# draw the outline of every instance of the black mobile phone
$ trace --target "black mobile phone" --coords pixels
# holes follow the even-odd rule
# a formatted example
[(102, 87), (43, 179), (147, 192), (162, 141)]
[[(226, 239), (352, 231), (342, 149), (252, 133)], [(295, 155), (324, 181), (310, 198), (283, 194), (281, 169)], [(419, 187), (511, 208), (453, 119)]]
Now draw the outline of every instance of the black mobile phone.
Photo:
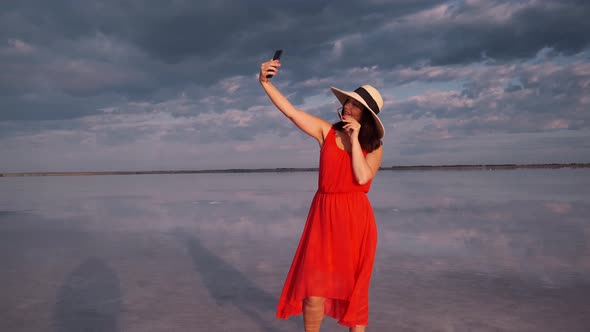
[[(276, 50), (274, 56), (273, 55), (273, 60), (280, 60), (280, 58), (282, 54), (283, 51), (281, 50)], [(274, 75), (267, 75), (267, 78), (270, 78)]]
[(274, 55), (273, 58), (273, 60), (280, 60), (280, 58), (282, 54), (283, 50), (277, 50)]

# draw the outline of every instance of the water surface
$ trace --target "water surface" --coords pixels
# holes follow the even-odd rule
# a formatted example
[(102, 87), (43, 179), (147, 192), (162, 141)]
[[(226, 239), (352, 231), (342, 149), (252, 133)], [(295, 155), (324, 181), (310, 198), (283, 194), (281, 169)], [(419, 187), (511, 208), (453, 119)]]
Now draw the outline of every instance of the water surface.
[[(0, 178), (0, 331), (239, 331), (302, 331), (300, 316), (284, 321), (273, 318), (275, 307), (318, 181), (316, 173), (267, 173), (259, 174), (197, 174)], [(374, 207), (379, 230), (379, 241), (370, 294), (370, 331), (588, 331), (590, 317), (590, 169), (519, 169), (486, 171), (382, 171), (377, 177), (369, 196)], [(326, 317), (322, 331), (344, 331), (331, 319)]]

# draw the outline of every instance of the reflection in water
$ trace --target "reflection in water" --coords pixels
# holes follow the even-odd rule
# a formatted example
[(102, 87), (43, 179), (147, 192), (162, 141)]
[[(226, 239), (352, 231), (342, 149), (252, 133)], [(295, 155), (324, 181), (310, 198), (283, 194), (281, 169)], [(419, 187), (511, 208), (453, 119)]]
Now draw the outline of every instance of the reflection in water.
[(101, 259), (91, 257), (78, 266), (68, 277), (59, 292), (56, 305), (54, 321), (57, 332), (76, 332), (83, 331), (106, 332), (114, 332), (119, 331), (118, 323), (121, 306), (121, 293), (117, 276)]
[[(7, 325), (10, 332), (47, 331), (50, 324), (64, 331), (81, 330), (92, 323), (116, 331), (170, 330), (187, 331), (211, 318), (214, 330), (244, 325), (255, 331), (301, 331), (300, 319), (285, 322), (274, 318), (277, 297), (302, 230), (317, 180), (314, 173), (229, 174), (20, 178), (0, 179), (0, 216), (0, 330)], [(370, 331), (588, 331), (590, 316), (590, 170), (551, 170), (380, 172), (369, 195), (375, 211), (380, 234), (370, 296)], [(73, 273), (70, 268), (89, 257), (102, 257), (109, 265), (97, 258), (83, 262)], [(325, 331), (342, 331), (327, 320)], [(125, 296), (126, 311), (120, 311), (121, 296)], [(157, 297), (162, 306), (146, 305)], [(138, 277), (149, 278), (149, 282), (138, 285)]]
[[(181, 231), (176, 231), (174, 236), (186, 246), (193, 261), (195, 270), (197, 271), (209, 293), (218, 305), (234, 305), (261, 328), (262, 331), (282, 331), (278, 326), (288, 324), (285, 322), (279, 322), (273, 317), (278, 299), (271, 295), (248, 279), (244, 274), (221, 259), (215, 254), (202, 245), (199, 239)], [(288, 323), (294, 323), (293, 319)]]

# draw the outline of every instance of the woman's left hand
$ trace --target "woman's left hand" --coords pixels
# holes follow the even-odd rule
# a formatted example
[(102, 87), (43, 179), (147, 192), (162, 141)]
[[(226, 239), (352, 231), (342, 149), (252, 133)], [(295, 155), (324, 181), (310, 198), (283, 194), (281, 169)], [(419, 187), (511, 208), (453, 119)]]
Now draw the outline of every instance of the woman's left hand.
[(358, 135), (361, 127), (361, 124), (355, 119), (351, 116), (344, 116), (342, 120), (342, 121), (346, 123), (343, 127), (344, 128), (351, 139), (358, 139)]

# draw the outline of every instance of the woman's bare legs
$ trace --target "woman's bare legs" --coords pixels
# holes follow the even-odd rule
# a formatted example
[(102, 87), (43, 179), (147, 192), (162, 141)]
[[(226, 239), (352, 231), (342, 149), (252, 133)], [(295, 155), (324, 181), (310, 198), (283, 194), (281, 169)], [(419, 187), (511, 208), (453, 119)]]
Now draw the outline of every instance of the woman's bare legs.
[[(324, 315), (324, 306), (325, 298), (321, 297), (309, 297), (303, 300), (303, 315), (305, 332), (319, 332), (320, 328)], [(349, 328), (349, 332), (365, 332), (367, 326), (358, 325), (352, 328)]]
[(321, 297), (308, 297), (303, 300), (303, 316), (305, 332), (319, 332), (321, 324), (323, 319), (324, 313), (324, 306), (325, 298)]

